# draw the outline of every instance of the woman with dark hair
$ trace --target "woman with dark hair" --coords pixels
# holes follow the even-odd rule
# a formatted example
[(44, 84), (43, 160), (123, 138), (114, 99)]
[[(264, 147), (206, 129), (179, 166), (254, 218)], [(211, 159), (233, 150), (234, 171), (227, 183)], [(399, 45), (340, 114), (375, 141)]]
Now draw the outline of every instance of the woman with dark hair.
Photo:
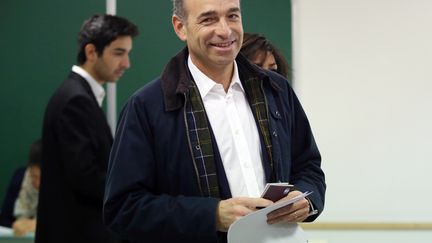
[(274, 71), (289, 79), (291, 78), (291, 71), (289, 66), (286, 60), (280, 51), (264, 36), (260, 34), (256, 33), (245, 33), (244, 34), (242, 47), (240, 52), (253, 63), (259, 66), (264, 69)]

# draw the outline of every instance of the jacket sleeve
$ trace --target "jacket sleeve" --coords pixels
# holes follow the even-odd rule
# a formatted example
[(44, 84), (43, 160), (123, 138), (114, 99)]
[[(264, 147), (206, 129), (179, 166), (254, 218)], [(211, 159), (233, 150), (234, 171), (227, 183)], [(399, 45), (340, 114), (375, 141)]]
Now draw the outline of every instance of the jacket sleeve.
[(20, 168), (16, 169), (12, 177), (9, 182), (7, 189), (0, 211), (1, 211), (0, 216), (0, 226), (3, 226), (11, 228), (12, 224), (15, 220), (14, 214), (14, 208), (15, 202), (18, 197), (21, 186), (24, 176), (26, 170), (25, 166)]
[(289, 99), (291, 113), (290, 117), (291, 121), (291, 157), (292, 161), (291, 174), (291, 178), (290, 182), (299, 190), (303, 192), (308, 191), (314, 192), (308, 197), (313, 206), (314, 209), (318, 210), (318, 214), (310, 216), (306, 221), (313, 221), (323, 211), (324, 207), (326, 185), (325, 182), (325, 175), (321, 168), (321, 156), (314, 138), (310, 124), (304, 111), (296, 95), (289, 85), (287, 83), (288, 89)]
[[(219, 200), (214, 198), (195, 197), (180, 195), (171, 195), (159, 191), (157, 181), (161, 180), (156, 176), (162, 172), (157, 171), (156, 163), (161, 162), (156, 159), (154, 151), (155, 145), (153, 137), (159, 135), (151, 127), (148, 113), (155, 113), (160, 112), (149, 107), (147, 112), (144, 104), (139, 102), (133, 97), (122, 110), (110, 158), (105, 192), (104, 207), (103, 211), (105, 224), (122, 238), (134, 241), (177, 242), (197, 241), (199, 238), (203, 241), (216, 239), (216, 210)], [(170, 144), (166, 144), (166, 150), (169, 151)], [(164, 175), (168, 178), (172, 175)]]
[(61, 150), (60, 152), (67, 182), (76, 193), (87, 198), (101, 202), (103, 198), (106, 170), (100, 164), (100, 143), (99, 134), (97, 134), (100, 119), (97, 119), (98, 109), (90, 98), (85, 96), (77, 96), (70, 100), (63, 110), (58, 120), (56, 129), (60, 136), (58, 136)]

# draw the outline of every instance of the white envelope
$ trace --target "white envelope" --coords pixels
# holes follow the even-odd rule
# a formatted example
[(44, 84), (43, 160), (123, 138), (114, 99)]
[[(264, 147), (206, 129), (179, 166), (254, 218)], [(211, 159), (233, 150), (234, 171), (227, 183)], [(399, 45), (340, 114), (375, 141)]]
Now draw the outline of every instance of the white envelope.
[(268, 225), (266, 221), (267, 217), (266, 215), (270, 212), (281, 207), (291, 204), (305, 197), (310, 194), (310, 192), (306, 192), (290, 200), (278, 203), (272, 205), (242, 217), (231, 225), (228, 231), (228, 243), (307, 243), (307, 238), (305, 233), (297, 223), (279, 224)]

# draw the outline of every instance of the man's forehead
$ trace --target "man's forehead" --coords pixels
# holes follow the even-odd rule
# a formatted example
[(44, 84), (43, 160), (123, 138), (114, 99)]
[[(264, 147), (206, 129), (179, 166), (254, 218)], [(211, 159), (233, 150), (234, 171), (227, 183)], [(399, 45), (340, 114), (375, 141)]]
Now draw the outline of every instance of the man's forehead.
[(225, 12), (231, 12), (240, 11), (240, 1), (238, 0), (184, 0), (184, 7), (187, 13), (190, 13), (197, 16), (204, 14), (212, 13)]

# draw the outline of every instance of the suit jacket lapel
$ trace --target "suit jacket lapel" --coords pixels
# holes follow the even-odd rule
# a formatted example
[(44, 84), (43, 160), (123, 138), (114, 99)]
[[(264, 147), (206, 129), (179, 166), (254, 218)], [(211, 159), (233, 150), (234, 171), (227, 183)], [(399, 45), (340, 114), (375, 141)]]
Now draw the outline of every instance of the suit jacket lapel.
[(105, 113), (101, 107), (100, 107), (98, 102), (89, 84), (83, 77), (78, 74), (74, 72), (69, 73), (69, 78), (77, 81), (84, 89), (91, 98), (93, 101), (95, 106), (99, 108), (98, 111), (100, 118), (101, 122), (103, 119), (104, 123), (100, 125), (104, 126), (104, 129), (107, 135), (110, 139), (111, 143), (113, 142), (113, 135), (109, 126), (106, 118)]

